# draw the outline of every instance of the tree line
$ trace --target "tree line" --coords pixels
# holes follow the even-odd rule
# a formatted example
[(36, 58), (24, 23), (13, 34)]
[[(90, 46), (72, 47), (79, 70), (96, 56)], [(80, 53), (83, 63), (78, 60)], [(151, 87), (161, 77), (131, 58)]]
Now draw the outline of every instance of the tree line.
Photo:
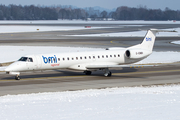
[(115, 12), (110, 13), (110, 16), (116, 20), (180, 20), (180, 12), (178, 9), (177, 11), (169, 9), (170, 8), (165, 8), (165, 10), (163, 11), (160, 9), (147, 9), (146, 7), (132, 8), (131, 8), (124, 6), (120, 7), (118, 7)]
[(55, 9), (52, 9), (48, 7), (40, 7), (32, 5), (28, 6), (24, 6), (18, 5), (20, 6), (14, 5), (10, 5), (6, 6), (4, 5), (0, 5), (0, 20), (53, 20), (58, 19), (57, 12), (56, 13)]
[(52, 6), (48, 7), (31, 5), (27, 6), (15, 5), (12, 4), (7, 6), (3, 5), (0, 5), (0, 20), (47, 20), (68, 19), (70, 20), (75, 19), (79, 19), (86, 20), (90, 18), (92, 20), (107, 20), (108, 18), (112, 18), (112, 20), (180, 20), (180, 11), (178, 10), (172, 10), (168, 8), (165, 8), (165, 10), (157, 9), (149, 9), (145, 7), (140, 6), (142, 7), (133, 8), (125, 6), (118, 7), (115, 11), (108, 12), (104, 10), (105, 11), (96, 10), (91, 7), (82, 9), (80, 8), (76, 8), (69, 6)]

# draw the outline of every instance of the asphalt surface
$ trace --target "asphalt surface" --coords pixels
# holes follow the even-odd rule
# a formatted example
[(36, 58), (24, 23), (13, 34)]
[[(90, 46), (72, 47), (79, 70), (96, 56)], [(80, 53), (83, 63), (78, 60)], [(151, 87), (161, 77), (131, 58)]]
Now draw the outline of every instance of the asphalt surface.
[(30, 72), (26, 73), (22, 73), (21, 76), (22, 79), (19, 81), (14, 80), (14, 76), (4, 75), (6, 74), (1, 73), (0, 76), (0, 95), (15, 94), (37, 93), (42, 92), (51, 92), (64, 91), (75, 90), (92, 89), (96, 88), (97, 89), (113, 87), (125, 87), (153, 85), (159, 85), (175, 83), (180, 83), (180, 65), (176, 63), (177, 64), (172, 64), (159, 66), (155, 66), (139, 68), (128, 68), (111, 70), (113, 76), (109, 77), (104, 77), (102, 71), (94, 72), (93, 73), (93, 74), (89, 76), (85, 75), (81, 72), (73, 71), (58, 70), (52, 71), (36, 72), (34, 73)]
[[(14, 80), (14, 76), (8, 75), (2, 72), (0, 74), (0, 95), (15, 94), (37, 93), (40, 92), (52, 92), (74, 90), (90, 89), (99, 88), (116, 87), (148, 85), (171, 84), (180, 82), (180, 63), (175, 63), (173, 64), (166, 64), (157, 66), (153, 66), (140, 68), (130, 68), (116, 69), (112, 69), (112, 77), (104, 77), (102, 71), (93, 72), (92, 76), (87, 76), (82, 73), (78, 71), (60, 70), (55, 70), (31, 72), (27, 72), (21, 73), (21, 80), (19, 81)], [(80, 37), (76, 37), (62, 36), (64, 35), (85, 34), (104, 33), (119, 32), (132, 31), (136, 31), (140, 29), (159, 28), (169, 28), (180, 27), (180, 25), (148, 25), (144, 26), (141, 26), (118, 28), (88, 29), (90, 30), (65, 31), (42, 32), (32, 33), (17, 33), (9, 34), (11, 33), (4, 34), (0, 34), (0, 45), (24, 45), (35, 46), (33, 45), (42, 46), (58, 46), (95, 47), (99, 47), (103, 48), (110, 47), (116, 47), (118, 46), (123, 47), (127, 47), (141, 42), (143, 38), (141, 37)], [(156, 51), (179, 51), (180, 46), (178, 45), (170, 44), (171, 41), (178, 40), (180, 39), (179, 37), (157, 37), (154, 49)]]

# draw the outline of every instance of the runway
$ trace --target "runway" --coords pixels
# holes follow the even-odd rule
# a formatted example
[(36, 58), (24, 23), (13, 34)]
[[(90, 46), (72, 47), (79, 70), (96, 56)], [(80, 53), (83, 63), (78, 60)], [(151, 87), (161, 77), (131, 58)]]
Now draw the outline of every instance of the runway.
[[(21, 73), (21, 80), (19, 81), (14, 80), (14, 76), (8, 75), (2, 72), (0, 74), (0, 96), (10, 94), (24, 94), (31, 93), (48, 92), (67, 91), (71, 90), (94, 89), (98, 89), (112, 87), (122, 87), (154, 85), (180, 83), (180, 63), (175, 63), (173, 64), (165, 64), (156, 66), (137, 68), (112, 69), (112, 77), (104, 77), (102, 71), (93, 72), (92, 76), (87, 76), (82, 73), (78, 71), (60, 70), (39, 71), (35, 72), (29, 72)], [(95, 30), (95, 29), (90, 30), (66, 31), (43, 32), (33, 33), (13, 33), (0, 34), (0, 45), (8, 45), (45, 46), (56, 46), (89, 47), (99, 47), (103, 48), (110, 47), (127, 47), (141, 42), (143, 38), (141, 37), (100, 37), (76, 37), (62, 36), (64, 35), (81, 34), (104, 33), (118, 32), (133, 31), (140, 29), (148, 29), (153, 27), (160, 28), (167, 28), (180, 27), (180, 25), (150, 25), (146, 26), (142, 26), (122, 28), (114, 28), (109, 29), (107, 28)], [(168, 43), (174, 40), (180, 40), (180, 37), (158, 37), (156, 41), (154, 49), (156, 51), (179, 51), (179, 45), (170, 44)]]
[(59, 71), (61, 70), (51, 71), (38, 72), (32, 73), (33, 72), (22, 73), (21, 77), (23, 78), (19, 81), (14, 80), (14, 76), (4, 75), (2, 72), (0, 75), (0, 95), (15, 94), (37, 93), (42, 92), (51, 92), (75, 90), (92, 89), (97, 89), (113, 87), (130, 87), (135, 86), (160, 85), (165, 84), (180, 83), (180, 63), (175, 64), (163, 65), (159, 66), (155, 66), (139, 68), (128, 68), (112, 70), (112, 77), (104, 77), (102, 72), (101, 71), (95, 72), (90, 76), (85, 75), (81, 72), (69, 71)]

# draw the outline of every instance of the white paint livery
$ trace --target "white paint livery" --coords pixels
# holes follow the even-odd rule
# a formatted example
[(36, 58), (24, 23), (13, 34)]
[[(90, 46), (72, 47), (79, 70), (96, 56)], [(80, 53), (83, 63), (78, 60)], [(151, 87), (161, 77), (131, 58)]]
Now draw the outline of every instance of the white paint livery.
[(91, 71), (102, 70), (104, 71), (104, 75), (107, 76), (111, 76), (111, 71), (110, 73), (109, 68), (122, 67), (122, 65), (134, 63), (139, 61), (145, 58), (151, 54), (152, 52), (157, 32), (176, 32), (174, 31), (169, 31), (153, 29), (149, 29), (144, 39), (141, 44), (136, 45), (126, 48), (110, 48), (103, 51), (82, 52), (66, 53), (41, 54), (37, 55), (28, 55), (24, 56), (17, 61), (8, 66), (5, 70), (7, 74), (11, 74), (16, 75), (15, 79), (18, 80), (20, 79), (20, 72), (27, 71), (43, 70), (54, 69), (70, 69), (84, 71), (85, 75), (90, 75)]

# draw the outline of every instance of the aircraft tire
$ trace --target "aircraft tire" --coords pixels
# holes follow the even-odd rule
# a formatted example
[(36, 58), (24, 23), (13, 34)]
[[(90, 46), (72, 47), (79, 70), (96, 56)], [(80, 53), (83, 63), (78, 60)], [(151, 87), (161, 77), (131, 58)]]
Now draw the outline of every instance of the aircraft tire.
[(109, 78), (112, 74), (110, 71), (108, 74), (108, 76)]
[(17, 76), (16, 75), (15, 80), (20, 80), (20, 78), (21, 77)]
[(87, 75), (91, 75), (92, 72), (90, 71), (85, 71), (86, 76)]

